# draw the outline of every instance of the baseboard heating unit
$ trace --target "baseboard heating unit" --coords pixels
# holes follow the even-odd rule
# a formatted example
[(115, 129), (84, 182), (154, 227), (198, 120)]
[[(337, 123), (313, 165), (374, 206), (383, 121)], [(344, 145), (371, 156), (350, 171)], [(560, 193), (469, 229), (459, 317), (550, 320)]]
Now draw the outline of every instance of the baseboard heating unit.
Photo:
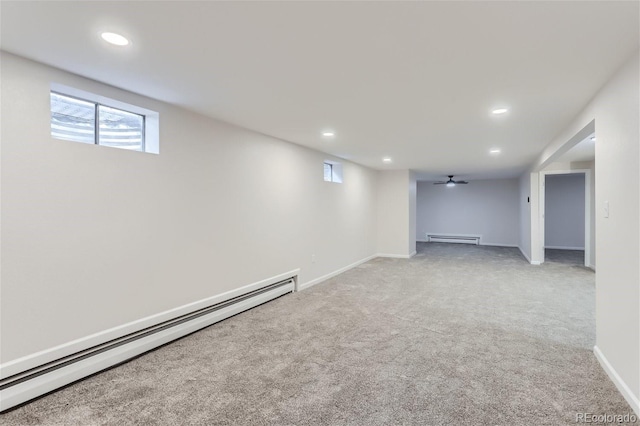
[(450, 234), (446, 234), (426, 233), (426, 242), (438, 242), (455, 243), (472, 244), (479, 245), (481, 237), (480, 235), (472, 235)]
[[(239, 290), (191, 304), (185, 307), (197, 308), (184, 314), (185, 306), (171, 311), (181, 313), (179, 315), (152, 325), (50, 361), (33, 366), (35, 356), (12, 362), (0, 366), (0, 412), (7, 410), (59, 388), (126, 361), (158, 347), (220, 321), (291, 292), (295, 291), (297, 275), (283, 279), (282, 274), (277, 282), (266, 280), (240, 289), (251, 290), (238, 294)], [(221, 300), (224, 295), (233, 296)], [(208, 302), (212, 303), (207, 306), (203, 306)]]

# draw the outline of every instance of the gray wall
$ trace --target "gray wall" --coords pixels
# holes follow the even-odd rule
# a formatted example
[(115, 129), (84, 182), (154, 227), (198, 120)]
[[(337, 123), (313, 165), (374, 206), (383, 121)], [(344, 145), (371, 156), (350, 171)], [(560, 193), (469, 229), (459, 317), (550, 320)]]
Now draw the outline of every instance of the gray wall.
[(585, 174), (548, 174), (545, 178), (545, 248), (584, 249), (585, 241)]
[(520, 213), (519, 198), (519, 179), (472, 180), (468, 185), (460, 185), (450, 188), (445, 185), (434, 185), (430, 182), (418, 182), (417, 193), (417, 240), (425, 240), (425, 232), (482, 235), (482, 244), (495, 245), (517, 246), (519, 241), (519, 217)]

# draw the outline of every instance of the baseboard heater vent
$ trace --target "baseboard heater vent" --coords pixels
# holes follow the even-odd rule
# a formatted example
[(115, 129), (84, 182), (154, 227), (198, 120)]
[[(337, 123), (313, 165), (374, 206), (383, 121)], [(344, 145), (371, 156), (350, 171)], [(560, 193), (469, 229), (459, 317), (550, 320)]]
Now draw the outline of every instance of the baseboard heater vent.
[(218, 303), (194, 311), (123, 336), (10, 376), (0, 378), (0, 412), (8, 410), (61, 387), (118, 364), (237, 314), (294, 291), (296, 277), (291, 277)]
[(426, 238), (427, 242), (435, 242), (458, 243), (479, 245), (481, 236), (477, 235), (463, 235), (441, 234), (436, 234), (426, 233)]

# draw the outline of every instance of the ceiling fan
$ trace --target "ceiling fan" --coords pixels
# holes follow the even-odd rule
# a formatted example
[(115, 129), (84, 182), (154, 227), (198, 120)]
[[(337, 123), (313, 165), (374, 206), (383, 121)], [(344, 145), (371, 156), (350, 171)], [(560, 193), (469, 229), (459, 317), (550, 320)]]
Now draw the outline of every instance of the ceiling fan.
[(454, 175), (448, 175), (449, 179), (448, 181), (442, 181), (434, 182), (435, 185), (444, 184), (445, 184), (449, 187), (452, 187), (456, 185), (457, 184), (468, 184), (468, 182), (467, 181), (457, 180), (459, 181), (453, 180)]

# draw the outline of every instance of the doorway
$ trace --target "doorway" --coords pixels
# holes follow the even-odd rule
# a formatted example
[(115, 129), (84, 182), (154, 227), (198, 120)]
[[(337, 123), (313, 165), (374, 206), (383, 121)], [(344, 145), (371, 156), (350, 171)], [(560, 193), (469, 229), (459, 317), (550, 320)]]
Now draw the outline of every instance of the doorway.
[(592, 268), (591, 237), (591, 169), (578, 169), (576, 170), (561, 170), (540, 172), (540, 237), (543, 261), (547, 261), (582, 265)]

